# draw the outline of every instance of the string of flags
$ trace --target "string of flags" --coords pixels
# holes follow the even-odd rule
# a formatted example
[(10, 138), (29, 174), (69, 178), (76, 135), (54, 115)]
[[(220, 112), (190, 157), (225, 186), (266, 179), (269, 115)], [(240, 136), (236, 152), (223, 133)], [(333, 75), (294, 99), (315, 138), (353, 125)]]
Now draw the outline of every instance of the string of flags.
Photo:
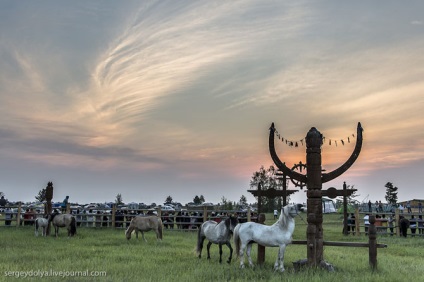
[[(323, 135), (323, 145), (336, 146), (336, 147), (340, 144), (344, 147), (345, 143), (349, 143), (355, 138), (355, 134), (351, 134), (351, 135), (347, 137), (342, 139), (338, 138), (339, 139), (333, 138), (327, 138)], [(290, 140), (281, 136), (279, 132), (275, 129), (275, 136), (284, 143), (290, 147), (295, 147), (304, 146), (306, 142), (305, 143), (305, 138), (298, 140)]]

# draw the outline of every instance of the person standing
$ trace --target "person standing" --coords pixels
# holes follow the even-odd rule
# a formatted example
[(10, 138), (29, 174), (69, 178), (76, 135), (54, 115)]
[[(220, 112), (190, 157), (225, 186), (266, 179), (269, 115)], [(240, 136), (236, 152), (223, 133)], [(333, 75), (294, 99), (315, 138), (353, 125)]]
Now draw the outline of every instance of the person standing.
[(366, 214), (364, 217), (365, 233), (367, 235), (368, 235), (369, 221), (369, 214)]
[(416, 220), (414, 216), (415, 215), (411, 215), (411, 217), (409, 221), (410, 221), (410, 225), (411, 233), (412, 237), (415, 237), (417, 224)]
[(391, 214), (388, 219), (388, 224), (390, 231), (390, 236), (393, 236), (394, 232), (394, 228), (393, 230), (394, 224), (394, 218), (393, 214)]
[(406, 206), (407, 207), (407, 211), (408, 213), (412, 213), (411, 205), (410, 201), (407, 201)]
[(387, 233), (388, 221), (385, 217), (385, 214), (382, 214), (381, 221), (381, 227), (382, 225), (381, 229), (382, 233), (386, 234)]
[(417, 224), (418, 230), (420, 235), (424, 234), (424, 229), (423, 231), (424, 224), (422, 216), (423, 215), (419, 215), (417, 220)]
[(372, 204), (370, 200), (369, 199), (368, 206), (368, 210), (371, 214), (372, 210)]
[(418, 206), (418, 212), (421, 213), (422, 213), (422, 205), (421, 201), (419, 201)]
[(278, 211), (276, 208), (274, 211), (274, 219), (278, 219)]
[(61, 208), (62, 206), (62, 213), (66, 213), (67, 206), (69, 201), (69, 196), (66, 196), (62, 203)]
[(6, 226), (10, 226), (11, 225), (11, 221), (13, 217), (12, 210), (11, 211), (10, 207), (6, 207), (5, 212), (5, 224)]
[(351, 213), (350, 218), (348, 220), (348, 230), (349, 232), (349, 227), (350, 225), (350, 230), (353, 235), (355, 234), (355, 217), (354, 213)]
[(31, 217), (29, 209), (26, 209), (26, 210), (24, 214), (24, 218), (23, 225), (26, 226), (26, 225), (30, 225), (30, 215)]

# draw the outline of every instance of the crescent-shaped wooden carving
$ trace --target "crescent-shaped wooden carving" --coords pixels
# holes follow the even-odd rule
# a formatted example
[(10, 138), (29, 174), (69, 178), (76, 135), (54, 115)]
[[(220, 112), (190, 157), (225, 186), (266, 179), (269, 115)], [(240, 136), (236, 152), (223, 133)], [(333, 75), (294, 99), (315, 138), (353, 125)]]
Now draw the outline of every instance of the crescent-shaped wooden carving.
[[(357, 131), (357, 137), (355, 149), (347, 161), (341, 166), (330, 173), (322, 174), (321, 179), (322, 183), (330, 181), (336, 178), (342, 174), (349, 169), (359, 156), (362, 146), (363, 137), (362, 134), (363, 129), (360, 122), (358, 122)], [(270, 128), (269, 143), (269, 148), (271, 157), (278, 169), (291, 178), (301, 182), (307, 183), (307, 179), (306, 175), (301, 174), (291, 170), (280, 160), (276, 153), (275, 148), (274, 142), (274, 138), (275, 130), (273, 122)]]
[(281, 171), (292, 179), (296, 180), (300, 182), (306, 183), (306, 175), (301, 174), (294, 171), (293, 171), (289, 168), (281, 161), (277, 155), (275, 150), (274, 139), (275, 127), (274, 129), (274, 124), (273, 122), (270, 128), (269, 143), (269, 148), (271, 157), (275, 164), (278, 168)]

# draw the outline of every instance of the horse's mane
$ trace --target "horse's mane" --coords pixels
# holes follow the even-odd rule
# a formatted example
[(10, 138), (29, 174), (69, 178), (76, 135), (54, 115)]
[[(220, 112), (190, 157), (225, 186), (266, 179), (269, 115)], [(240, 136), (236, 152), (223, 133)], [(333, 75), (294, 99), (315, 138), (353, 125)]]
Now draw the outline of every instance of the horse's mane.
[(230, 222), (231, 224), (230, 219), (231, 221), (230, 217), (227, 217), (224, 221), (226, 228), (229, 229), (230, 227)]

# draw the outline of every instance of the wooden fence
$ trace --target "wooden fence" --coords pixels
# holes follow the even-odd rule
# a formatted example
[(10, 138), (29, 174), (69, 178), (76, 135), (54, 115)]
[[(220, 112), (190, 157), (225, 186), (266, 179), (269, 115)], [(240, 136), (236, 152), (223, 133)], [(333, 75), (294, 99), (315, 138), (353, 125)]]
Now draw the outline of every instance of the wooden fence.
[[(218, 221), (229, 214), (237, 213), (240, 222), (251, 221), (257, 221), (257, 214), (249, 211), (245, 212), (224, 210), (220, 211), (211, 210), (211, 207), (204, 206), (196, 209), (185, 210), (172, 212), (162, 211), (160, 207), (155, 210), (158, 216), (161, 216), (165, 228), (170, 229), (176, 229), (188, 230), (197, 229), (200, 224), (205, 221), (210, 219)], [(137, 209), (121, 210), (116, 208), (115, 206), (110, 209), (99, 209), (83, 210), (71, 209), (69, 203), (67, 207), (63, 212), (75, 214), (79, 227), (103, 227), (126, 228), (133, 217), (142, 214), (148, 214), (154, 211), (150, 209)], [(365, 214), (374, 215), (385, 215), (385, 218), (376, 218), (376, 224), (377, 236), (392, 235), (400, 236), (400, 230), (399, 221), (401, 215), (408, 219), (413, 215), (419, 220), (420, 213), (403, 213), (396, 209), (394, 215), (393, 227), (389, 227), (388, 218), (394, 213), (384, 212), (376, 213), (375, 211), (370, 213), (366, 212), (360, 212), (357, 208), (355, 211), (355, 224), (348, 224), (349, 233), (358, 236), (367, 234), (364, 218)], [(34, 208), (34, 214), (30, 215), (26, 214), (26, 208), (21, 205), (10, 206), (12, 218), (10, 220), (5, 218), (6, 216), (5, 208), (0, 208), (0, 226), (20, 226), (34, 223), (35, 218), (44, 216), (43, 213)], [(424, 236), (423, 221), (417, 221), (415, 234), (408, 227), (408, 236)]]
[[(227, 217), (227, 215), (237, 213), (240, 222), (252, 221), (256, 221), (258, 215), (249, 211), (245, 212), (224, 210), (217, 211), (211, 210), (207, 206), (196, 209), (185, 210), (169, 212), (170, 211), (162, 211), (159, 206), (156, 210), (148, 209), (128, 209), (124, 210), (118, 209), (115, 206), (110, 209), (101, 208), (85, 210), (71, 209), (69, 203), (67, 207), (63, 212), (70, 213), (76, 217), (77, 227), (101, 227), (126, 228), (129, 224), (132, 218), (138, 215), (156, 214), (161, 217), (165, 228), (168, 229), (193, 230), (198, 228), (203, 222), (211, 219), (219, 222), (221, 219)], [(35, 218), (44, 216), (43, 212), (37, 210), (37, 208), (33, 208), (33, 213), (29, 213), (25, 210), (29, 208), (23, 208), (22, 205), (7, 207), (11, 209), (10, 214), (12, 218), (8, 220), (6, 217), (8, 213), (5, 209), (0, 210), (0, 226), (14, 226), (18, 227), (24, 225), (33, 225)]]

